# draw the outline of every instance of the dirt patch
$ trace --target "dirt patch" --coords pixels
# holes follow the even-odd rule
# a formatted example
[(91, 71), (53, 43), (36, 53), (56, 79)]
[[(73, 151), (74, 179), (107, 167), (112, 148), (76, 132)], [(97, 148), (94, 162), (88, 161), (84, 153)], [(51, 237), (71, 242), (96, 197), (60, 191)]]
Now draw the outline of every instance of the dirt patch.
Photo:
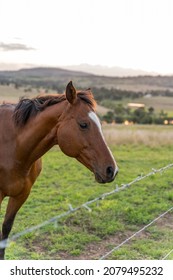
[[(71, 255), (66, 252), (59, 252), (58, 255), (60, 259), (65, 260), (95, 260), (99, 259), (112, 249), (120, 244), (125, 240), (133, 235), (136, 231), (129, 231), (129, 230), (124, 233), (119, 233), (114, 236), (110, 236), (102, 240), (97, 242), (93, 242), (89, 244), (85, 247), (85, 251), (78, 256), (73, 256)], [(161, 229), (164, 228), (165, 230), (165, 228), (172, 231), (173, 229), (173, 214), (170, 213), (163, 217), (153, 224), (154, 225)], [(151, 236), (150, 232), (146, 230), (138, 234), (135, 238), (150, 238)], [(131, 240), (127, 242), (133, 242), (134, 239)], [(138, 229), (139, 231), (142, 227), (142, 226)]]

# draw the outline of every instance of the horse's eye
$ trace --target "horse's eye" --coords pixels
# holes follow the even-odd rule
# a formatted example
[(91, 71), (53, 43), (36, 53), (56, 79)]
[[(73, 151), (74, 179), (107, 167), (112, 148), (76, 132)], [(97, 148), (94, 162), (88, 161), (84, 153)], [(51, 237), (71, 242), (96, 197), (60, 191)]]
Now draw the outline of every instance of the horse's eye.
[(86, 123), (80, 123), (79, 126), (80, 124), (80, 128), (85, 129), (86, 129), (88, 128), (88, 124)]

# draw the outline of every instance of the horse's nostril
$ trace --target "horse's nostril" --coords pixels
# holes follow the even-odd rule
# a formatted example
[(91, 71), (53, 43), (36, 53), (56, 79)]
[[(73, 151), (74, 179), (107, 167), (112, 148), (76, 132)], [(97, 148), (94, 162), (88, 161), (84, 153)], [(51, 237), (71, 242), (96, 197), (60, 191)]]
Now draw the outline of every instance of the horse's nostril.
[(108, 177), (108, 178), (112, 178), (114, 175), (114, 171), (113, 167), (109, 166), (108, 168), (107, 166), (106, 173)]

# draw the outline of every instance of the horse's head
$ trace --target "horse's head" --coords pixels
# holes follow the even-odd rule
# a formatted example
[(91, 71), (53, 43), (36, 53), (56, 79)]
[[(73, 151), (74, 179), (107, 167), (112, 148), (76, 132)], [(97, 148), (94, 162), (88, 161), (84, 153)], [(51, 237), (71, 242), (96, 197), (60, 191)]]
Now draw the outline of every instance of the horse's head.
[(102, 133), (101, 126), (100, 122), (94, 110), (95, 106), (95, 102), (92, 94), (90, 90), (77, 92), (71, 81), (66, 88), (66, 101), (67, 105), (60, 118), (58, 129), (58, 143), (62, 151), (67, 155), (75, 158), (85, 166), (91, 170), (95, 175), (96, 181), (100, 183), (105, 183), (113, 181), (118, 171), (118, 168), (114, 159), (105, 141)]

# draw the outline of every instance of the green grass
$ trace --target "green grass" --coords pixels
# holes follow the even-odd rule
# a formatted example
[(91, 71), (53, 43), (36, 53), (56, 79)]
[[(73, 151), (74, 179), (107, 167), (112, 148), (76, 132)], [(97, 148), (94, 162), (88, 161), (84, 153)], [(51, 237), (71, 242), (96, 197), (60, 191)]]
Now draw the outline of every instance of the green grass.
[[(6, 259), (39, 259), (88, 258), (88, 248), (92, 247), (96, 254), (89, 254), (90, 259), (98, 258), (117, 245), (173, 205), (173, 197), (172, 168), (162, 174), (158, 174), (135, 184), (129, 188), (116, 194), (110, 196), (101, 201), (90, 206), (93, 211), (90, 212), (84, 208), (55, 223), (50, 224), (36, 231), (26, 234), (10, 244), (6, 251)], [(41, 175), (35, 184), (27, 201), (17, 215), (11, 235), (37, 224), (41, 223), (50, 218), (68, 210), (68, 205), (71, 204), (74, 208), (104, 193), (113, 190), (118, 185), (129, 182), (138, 176), (150, 172), (152, 168), (159, 168), (173, 162), (173, 146), (149, 147), (142, 145), (120, 145), (116, 146), (110, 146), (118, 163), (120, 171), (116, 181), (105, 185), (100, 185), (95, 182), (94, 177), (89, 171), (75, 160), (67, 157), (57, 148), (53, 149), (46, 154), (43, 159), (43, 170)], [(156, 223), (141, 235), (137, 237), (112, 254), (109, 258), (116, 259), (159, 259), (163, 257), (172, 249), (172, 244), (173, 232), (166, 219), (164, 224), (160, 224)], [(1, 216), (4, 215), (6, 200), (2, 208)], [(170, 214), (167, 218), (171, 219)], [(173, 255), (169, 257), (173, 259)]]

